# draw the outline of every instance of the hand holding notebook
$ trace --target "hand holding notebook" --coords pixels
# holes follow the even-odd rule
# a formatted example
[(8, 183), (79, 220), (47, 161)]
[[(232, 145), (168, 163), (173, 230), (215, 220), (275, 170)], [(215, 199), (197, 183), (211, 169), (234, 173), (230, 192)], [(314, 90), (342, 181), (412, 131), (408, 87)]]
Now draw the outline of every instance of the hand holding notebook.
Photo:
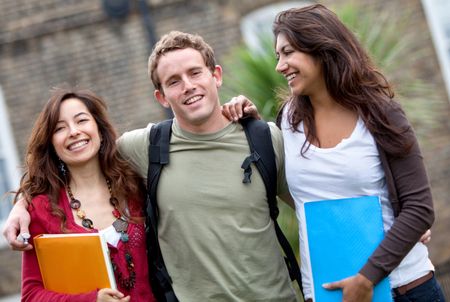
[[(305, 211), (307, 234), (313, 282), (314, 302), (325, 302), (342, 301), (342, 290), (328, 290), (321, 286), (326, 283), (334, 282), (355, 276), (384, 237), (381, 207), (378, 196), (364, 196), (355, 198), (316, 201), (305, 203)], [(392, 301), (389, 279), (385, 278), (373, 288), (373, 298), (369, 301), (378, 302), (387, 302)], [(356, 284), (348, 284), (359, 280), (345, 280), (343, 284), (356, 288)]]
[(109, 256), (107, 244), (103, 237), (98, 233), (73, 233), (71, 234), (47, 234), (39, 235), (34, 238), (34, 243), (44, 286), (46, 289), (60, 293), (77, 294), (103, 288), (107, 288), (116, 289), (116, 284)]

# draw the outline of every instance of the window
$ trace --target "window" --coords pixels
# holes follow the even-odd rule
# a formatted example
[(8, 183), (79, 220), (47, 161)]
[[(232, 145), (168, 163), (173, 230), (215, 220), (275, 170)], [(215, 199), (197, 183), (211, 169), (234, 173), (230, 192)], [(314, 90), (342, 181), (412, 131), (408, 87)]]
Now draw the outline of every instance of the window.
[(449, 97), (450, 99), (450, 1), (446, 0), (422, 0), (422, 2), (434, 43), (437, 54), (441, 67), (441, 71), (443, 75)]
[(310, 1), (292, 1), (290, 2), (283, 2), (265, 6), (252, 12), (244, 17), (241, 23), (241, 30), (243, 38), (246, 44), (251, 48), (256, 51), (261, 47), (259, 38), (262, 36), (260, 35), (272, 37), (272, 24), (274, 20), (276, 15), (281, 11), (288, 9), (297, 7), (301, 7), (313, 3)]
[[(5, 196), (5, 193), (11, 190), (16, 189), (19, 183), (20, 172), (19, 169), (19, 162), (17, 157), (17, 153), (14, 140), (12, 135), (12, 131), (9, 122), (8, 112), (6, 107), (6, 103), (4, 99), (3, 92), (0, 85), (0, 225), (1, 227), (11, 208), (11, 196)], [(4, 245), (3, 236), (0, 236), (0, 246)]]

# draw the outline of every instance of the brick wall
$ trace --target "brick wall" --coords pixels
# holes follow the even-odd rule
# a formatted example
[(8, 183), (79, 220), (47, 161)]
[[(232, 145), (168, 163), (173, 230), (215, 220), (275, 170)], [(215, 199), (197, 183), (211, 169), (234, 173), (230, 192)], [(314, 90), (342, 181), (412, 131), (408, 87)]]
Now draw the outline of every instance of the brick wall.
[[(119, 131), (145, 126), (148, 122), (162, 119), (166, 114), (152, 97), (152, 86), (147, 77), (146, 66), (149, 49), (148, 36), (136, 1), (132, 1), (131, 13), (124, 20), (112, 20), (104, 14), (100, 0), (1, 0), (0, 5), (0, 84), (3, 88), (16, 141), (21, 157), (34, 119), (48, 97), (50, 87), (66, 82), (92, 88), (107, 99), (111, 115)], [(430, 245), (431, 256), (435, 264), (450, 258), (450, 243), (447, 239), (450, 227), (449, 189), (448, 185), (450, 161), (449, 105), (425, 18), (419, 0), (361, 0), (356, 3), (380, 9), (411, 13), (409, 31), (420, 34), (418, 47), (426, 54), (422, 60), (408, 62), (403, 71), (412, 73), (433, 86), (437, 99), (433, 104), (432, 116), (427, 117), (427, 123), (417, 119), (414, 125), (421, 135), (421, 143), (432, 185), (436, 206), (437, 220), (433, 230), (433, 239)], [(148, 0), (150, 14), (157, 37), (174, 29), (200, 34), (213, 46), (219, 61), (235, 45), (241, 40), (239, 22), (243, 15), (267, 4), (282, 1), (252, 0), (213, 0), (209, 1), (195, 0), (174, 0), (166, 1)], [(19, 286), (18, 261), (10, 262), (12, 267), (17, 267), (16, 274), (9, 273), (3, 263), (10, 263), (4, 258), (10, 251), (1, 251), (0, 256), (0, 278), (18, 286), (0, 286), (0, 296), (11, 291), (16, 292)], [(320, 2), (329, 5), (340, 5), (345, 0), (328, 0)]]
[[(112, 118), (120, 133), (126, 130), (145, 126), (148, 122), (160, 120), (165, 117), (165, 112), (152, 97), (153, 88), (147, 76), (147, 60), (150, 50), (148, 35), (136, 1), (132, 1), (130, 14), (123, 20), (113, 20), (107, 17), (103, 10), (101, 0), (2, 0), (0, 4), (0, 84), (3, 90), (20, 158), (22, 158), (27, 139), (35, 118), (49, 96), (49, 89), (64, 82), (90, 88), (106, 98)], [(259, 1), (237, 6), (233, 1), (193, 1), (171, 0), (161, 1), (149, 0), (150, 16), (155, 26), (156, 35), (159, 36), (171, 30), (180, 30), (200, 34), (212, 45), (219, 60), (234, 45), (240, 41), (239, 21), (242, 14), (238, 7), (249, 12), (248, 6), (262, 5), (271, 1)], [(20, 254), (4, 249), (0, 253), (0, 296), (19, 291), (20, 286)]]
[[(21, 13), (10, 20), (14, 25), (1, 27), (12, 31), (1, 33), (0, 80), (10, 112), (11, 120), (19, 151), (22, 155), (33, 120), (48, 97), (48, 89), (63, 82), (89, 87), (107, 98), (111, 116), (121, 130), (131, 128), (144, 126), (146, 122), (162, 118), (162, 110), (150, 99), (151, 91), (145, 68), (149, 50), (145, 32), (138, 14), (134, 14), (124, 21), (110, 21), (103, 13), (99, 1), (24, 1), (28, 6), (17, 1), (2, 1), (2, 5), (9, 5), (11, 12), (17, 10)], [(43, 10), (37, 9), (33, 22), (26, 22), (31, 10), (26, 9), (34, 3)], [(9, 9), (3, 10), (0, 6), (0, 11), (8, 13)], [(1, 22), (5, 22), (2, 15)]]
[[(101, 5), (101, 1), (82, 0), (78, 1), (44, 0), (23, 1), (5, 0), (0, 3), (0, 80), (10, 112), (12, 126), (20, 154), (23, 152), (32, 123), (38, 112), (48, 97), (48, 89), (64, 82), (91, 88), (107, 99), (111, 115), (120, 131), (145, 126), (147, 122), (162, 119), (165, 113), (152, 98), (152, 86), (147, 77), (146, 68), (147, 59), (150, 51), (148, 38), (138, 9), (135, 4), (126, 20), (112, 20), (106, 17)], [(239, 20), (241, 15), (235, 6), (219, 1), (172, 1), (162, 4), (157, 1), (149, 1), (150, 13), (157, 36), (176, 29), (200, 34), (213, 46), (219, 59), (234, 45), (240, 41)], [(258, 1), (262, 4), (270, 1)]]

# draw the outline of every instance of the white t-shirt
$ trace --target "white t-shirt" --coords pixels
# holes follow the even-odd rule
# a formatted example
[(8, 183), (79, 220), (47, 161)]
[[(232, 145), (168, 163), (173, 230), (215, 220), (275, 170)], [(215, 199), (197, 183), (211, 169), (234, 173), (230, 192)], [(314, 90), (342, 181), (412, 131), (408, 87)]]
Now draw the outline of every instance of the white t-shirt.
[(106, 242), (117, 248), (121, 235), (119, 232), (117, 232), (113, 226), (114, 225), (110, 225), (110, 226), (101, 230), (99, 230), (99, 233), (105, 238)]
[[(313, 298), (312, 274), (310, 265), (304, 211), (304, 203), (327, 199), (338, 199), (370, 195), (380, 197), (385, 232), (389, 230), (394, 220), (393, 211), (388, 196), (387, 186), (376, 143), (373, 137), (360, 117), (358, 120), (356, 126), (349, 138), (344, 139), (334, 147), (324, 149), (311, 145), (303, 158), (301, 154), (301, 147), (306, 139), (303, 129), (303, 122), (299, 126), (299, 131), (295, 132), (291, 130), (285, 110), (282, 123), (282, 129), (284, 140), (287, 180), (291, 194), (295, 201), (296, 213), (299, 223), (301, 266), (304, 293), (306, 298)], [(426, 274), (433, 266), (429, 260), (426, 246), (421, 243), (417, 243), (400, 264), (389, 276), (391, 287), (394, 288), (408, 283)]]

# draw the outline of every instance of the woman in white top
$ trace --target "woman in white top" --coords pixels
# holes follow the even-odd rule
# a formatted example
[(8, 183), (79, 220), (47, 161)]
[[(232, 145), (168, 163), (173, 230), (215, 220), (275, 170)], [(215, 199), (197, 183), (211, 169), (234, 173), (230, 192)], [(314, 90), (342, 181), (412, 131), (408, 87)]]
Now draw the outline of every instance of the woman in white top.
[[(318, 200), (346, 198), (370, 195), (377, 195), (381, 201), (385, 237), (357, 274), (348, 278), (324, 285), (328, 290), (343, 289), (343, 301), (354, 302), (372, 301), (373, 287), (389, 274), (394, 301), (444, 301), (442, 291), (433, 274), (434, 268), (428, 257), (427, 247), (417, 240), (435, 221), (429, 184), (416, 138), (399, 104), (393, 101), (393, 93), (389, 84), (383, 75), (375, 69), (368, 56), (353, 34), (340, 22), (336, 15), (322, 5), (317, 4), (298, 9), (292, 9), (279, 13), (275, 20), (273, 30), (276, 38), (275, 49), (278, 60), (276, 70), (287, 78), (291, 94), (284, 104), (279, 119), (284, 139), (287, 178), (291, 194), (295, 201), (297, 216), (300, 222), (300, 248), (304, 295), (307, 300), (312, 301), (313, 295), (312, 273), (306, 245), (304, 218), (304, 203)], [(255, 107), (250, 101), (241, 98), (224, 107), (224, 115), (234, 119), (242, 115), (242, 105), (246, 113), (254, 111)]]

